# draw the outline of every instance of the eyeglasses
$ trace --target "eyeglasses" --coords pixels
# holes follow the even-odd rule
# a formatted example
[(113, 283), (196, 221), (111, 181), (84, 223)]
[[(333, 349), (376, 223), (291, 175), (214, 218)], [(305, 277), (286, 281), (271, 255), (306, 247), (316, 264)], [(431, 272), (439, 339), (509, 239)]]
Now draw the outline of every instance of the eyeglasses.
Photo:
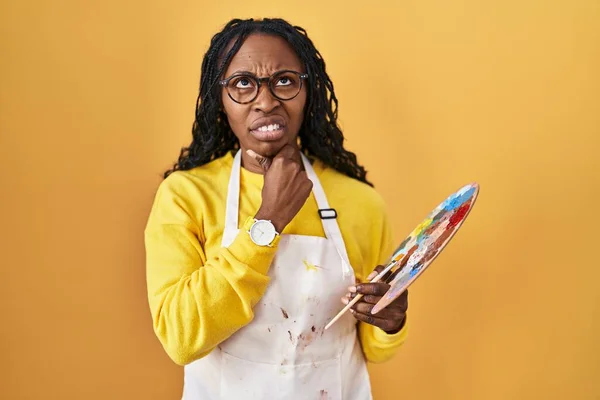
[(237, 103), (242, 104), (246, 104), (253, 101), (257, 98), (261, 85), (266, 81), (272, 95), (279, 100), (286, 101), (295, 98), (300, 92), (302, 88), (304, 80), (308, 78), (308, 74), (305, 74), (290, 70), (281, 70), (268, 77), (260, 78), (250, 73), (244, 72), (235, 74), (218, 82), (221, 86), (225, 87), (230, 98)]

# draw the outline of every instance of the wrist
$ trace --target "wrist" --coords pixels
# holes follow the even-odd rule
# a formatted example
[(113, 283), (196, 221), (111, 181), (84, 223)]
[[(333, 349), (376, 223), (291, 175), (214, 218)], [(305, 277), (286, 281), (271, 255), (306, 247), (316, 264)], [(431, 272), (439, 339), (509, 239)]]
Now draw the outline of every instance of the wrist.
[(383, 331), (389, 335), (393, 335), (398, 333), (404, 328), (406, 321), (406, 314), (403, 319), (401, 321), (398, 328), (388, 331)]
[(258, 220), (269, 220), (274, 226), (277, 232), (281, 234), (287, 225), (289, 223), (277, 216), (272, 213), (266, 211), (262, 209), (259, 209), (254, 218)]

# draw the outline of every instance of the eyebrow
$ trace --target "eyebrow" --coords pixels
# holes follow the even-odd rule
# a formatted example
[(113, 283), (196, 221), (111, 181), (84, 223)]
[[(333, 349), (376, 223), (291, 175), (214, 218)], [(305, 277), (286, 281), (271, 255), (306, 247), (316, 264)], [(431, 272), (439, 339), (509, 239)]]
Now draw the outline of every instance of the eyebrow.
[[(239, 69), (234, 71), (227, 75), (226, 74), (227, 77), (232, 76), (238, 74), (247, 74), (255, 76), (259, 76), (254, 73), (250, 71), (242, 69)], [(300, 73), (304, 73), (300, 70), (295, 69), (293, 68), (287, 67), (283, 67), (275, 70), (274, 71), (271, 75), (283, 71), (295, 71)]]
[(239, 69), (241, 70), (236, 70), (234, 71), (230, 74), (228, 75), (231, 76), (237, 74), (245, 74), (256, 75), (252, 72), (247, 70), (245, 70)]

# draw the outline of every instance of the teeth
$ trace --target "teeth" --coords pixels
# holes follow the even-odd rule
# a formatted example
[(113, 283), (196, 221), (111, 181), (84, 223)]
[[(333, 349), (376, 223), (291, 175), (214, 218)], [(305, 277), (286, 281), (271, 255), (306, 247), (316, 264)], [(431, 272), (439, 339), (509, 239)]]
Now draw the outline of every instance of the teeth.
[(257, 129), (259, 131), (266, 132), (268, 131), (272, 131), (280, 129), (280, 125), (278, 124), (272, 124), (270, 125), (262, 126)]

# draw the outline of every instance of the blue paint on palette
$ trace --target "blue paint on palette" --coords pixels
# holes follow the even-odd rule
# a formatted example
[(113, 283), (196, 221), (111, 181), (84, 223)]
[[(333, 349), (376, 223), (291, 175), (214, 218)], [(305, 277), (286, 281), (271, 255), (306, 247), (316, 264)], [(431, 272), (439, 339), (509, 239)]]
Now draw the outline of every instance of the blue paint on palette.
[(475, 191), (475, 188), (472, 187), (464, 193), (460, 194), (456, 196), (453, 196), (444, 202), (444, 207), (443, 205), (444, 210), (448, 211), (452, 211), (460, 207), (464, 203), (471, 198)]
[(416, 227), (394, 252), (386, 269), (388, 272), (397, 263), (398, 270), (392, 273), (393, 278), (388, 282), (390, 289), (371, 311), (374, 315), (389, 304), (396, 298), (427, 268), (458, 230), (472, 207), (479, 192), (479, 186), (476, 182), (465, 186), (448, 197), (432, 211), (424, 221)]

